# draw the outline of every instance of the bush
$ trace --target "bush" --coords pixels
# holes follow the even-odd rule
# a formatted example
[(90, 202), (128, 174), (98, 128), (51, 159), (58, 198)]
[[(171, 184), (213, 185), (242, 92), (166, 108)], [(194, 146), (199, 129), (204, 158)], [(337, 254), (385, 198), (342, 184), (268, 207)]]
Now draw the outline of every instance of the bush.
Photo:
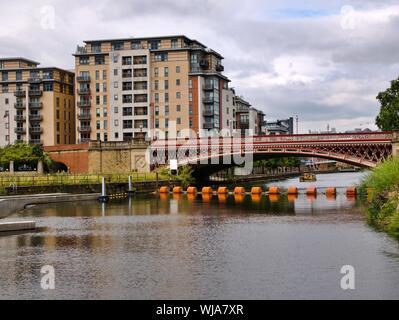
[(398, 211), (399, 201), (399, 158), (394, 158), (384, 162), (376, 168), (366, 177), (362, 183), (361, 189), (365, 192), (368, 187), (372, 189), (367, 210), (367, 221), (372, 225), (381, 230), (385, 231), (394, 236), (399, 238), (399, 215)]

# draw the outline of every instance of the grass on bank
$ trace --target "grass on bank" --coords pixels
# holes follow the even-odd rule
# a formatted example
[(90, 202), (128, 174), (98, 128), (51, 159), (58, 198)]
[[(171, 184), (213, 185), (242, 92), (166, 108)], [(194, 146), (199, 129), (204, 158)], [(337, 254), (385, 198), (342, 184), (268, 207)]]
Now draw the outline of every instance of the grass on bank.
[(385, 231), (394, 237), (399, 238), (399, 158), (394, 158), (384, 162), (372, 171), (364, 180), (361, 187), (364, 191), (369, 187), (371, 191), (367, 211), (367, 222), (371, 225), (382, 231)]

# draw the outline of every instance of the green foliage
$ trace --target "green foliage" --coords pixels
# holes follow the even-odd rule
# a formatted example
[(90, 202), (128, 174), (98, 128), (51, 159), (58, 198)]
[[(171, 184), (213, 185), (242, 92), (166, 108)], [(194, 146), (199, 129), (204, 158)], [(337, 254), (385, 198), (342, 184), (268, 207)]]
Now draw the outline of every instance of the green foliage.
[(398, 79), (391, 81), (391, 86), (386, 90), (378, 94), (377, 97), (380, 103), (380, 112), (376, 119), (376, 124), (380, 129), (384, 131), (399, 130), (399, 77)]
[(180, 185), (185, 189), (186, 188), (192, 184), (196, 182), (192, 175), (193, 171), (192, 167), (188, 165), (179, 168), (178, 173), (178, 175), (171, 175), (169, 169), (165, 168), (163, 168), (159, 171), (159, 175), (163, 177), (167, 177), (168, 179), (175, 180), (179, 181)]
[(361, 189), (364, 191), (369, 188), (372, 190), (367, 211), (367, 219), (370, 224), (381, 230), (383, 230), (394, 236), (399, 238), (399, 215), (398, 211), (399, 201), (399, 157), (386, 161), (373, 170), (364, 180), (362, 183)]
[(282, 158), (274, 158), (266, 160), (259, 160), (254, 162), (254, 167), (263, 167), (273, 169), (275, 169), (279, 167), (299, 167), (300, 165), (300, 159), (296, 157), (286, 157)]
[(11, 160), (15, 162), (13, 163), (17, 166), (25, 164), (32, 166), (36, 166), (39, 160), (43, 160), (45, 164), (50, 164), (51, 161), (40, 145), (31, 145), (21, 142), (15, 144), (6, 146), (6, 147), (0, 149), (0, 164), (3, 166), (8, 166)]

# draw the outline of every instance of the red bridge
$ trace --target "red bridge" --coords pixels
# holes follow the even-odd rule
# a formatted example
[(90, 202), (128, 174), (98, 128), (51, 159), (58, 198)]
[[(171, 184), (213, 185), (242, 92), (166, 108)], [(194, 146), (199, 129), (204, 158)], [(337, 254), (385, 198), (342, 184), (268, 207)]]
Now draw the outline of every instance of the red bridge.
[(206, 172), (212, 171), (210, 164), (222, 166), (232, 166), (232, 163), (226, 163), (227, 159), (236, 156), (250, 156), (255, 160), (266, 158), (282, 156), (291, 156), (314, 157), (330, 159), (362, 167), (373, 168), (381, 161), (391, 156), (395, 151), (394, 145), (397, 140), (397, 132), (373, 132), (371, 133), (331, 134), (313, 134), (262, 136), (235, 138), (229, 137), (211, 138), (159, 140), (152, 143), (150, 149), (151, 163), (153, 167), (160, 165), (168, 165), (170, 159), (177, 159), (179, 165), (191, 164), (208, 167)]

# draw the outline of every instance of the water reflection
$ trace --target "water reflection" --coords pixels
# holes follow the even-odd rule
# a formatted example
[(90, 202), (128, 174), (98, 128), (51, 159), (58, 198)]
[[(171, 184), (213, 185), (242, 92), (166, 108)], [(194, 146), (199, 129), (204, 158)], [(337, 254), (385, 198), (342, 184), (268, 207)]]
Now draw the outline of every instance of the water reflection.
[[(323, 194), (311, 198), (303, 193), (296, 195), (189, 195), (164, 194), (135, 197), (103, 204), (96, 202), (66, 203), (32, 207), (14, 218), (36, 219), (39, 229), (36, 233), (0, 237), (0, 298), (50, 298), (199, 299), (336, 298), (399, 298), (399, 248), (396, 242), (366, 226), (360, 208), (361, 198), (349, 199), (341, 192), (332, 198)], [(340, 268), (343, 264), (350, 264), (358, 268), (357, 287), (354, 292), (344, 292), (339, 288)], [(54, 265), (57, 276), (57, 290), (48, 293), (40, 289), (40, 267), (47, 264)]]

